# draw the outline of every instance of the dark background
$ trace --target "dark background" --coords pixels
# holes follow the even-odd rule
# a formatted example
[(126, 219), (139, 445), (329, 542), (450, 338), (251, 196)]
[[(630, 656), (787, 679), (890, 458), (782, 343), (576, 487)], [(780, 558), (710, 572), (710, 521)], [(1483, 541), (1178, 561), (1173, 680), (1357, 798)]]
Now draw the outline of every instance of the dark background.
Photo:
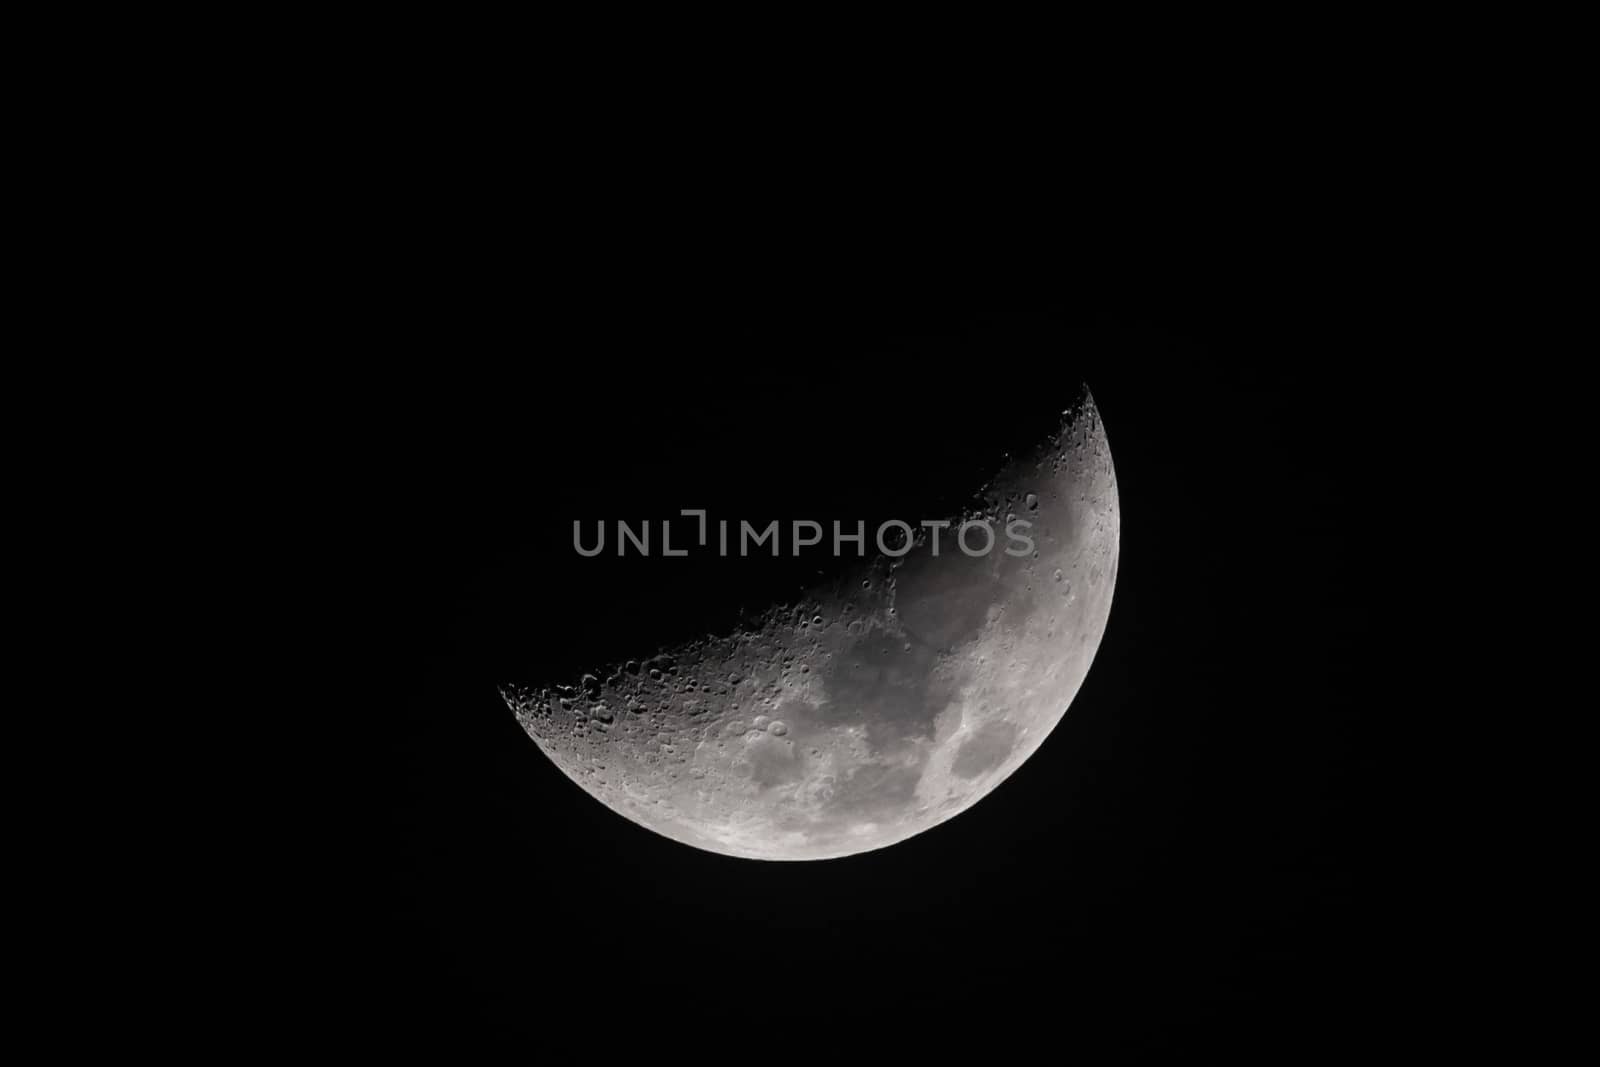
[[(1379, 604), (1364, 590), (1357, 550), (1371, 517), (1357, 492), (1371, 417), (1328, 309), (1258, 292), (1060, 287), (1055, 297), (996, 312), (943, 299), (740, 299), (703, 293), (628, 301), (577, 286), (524, 298), (513, 315), (467, 286), (385, 308), (407, 353), (340, 403), (359, 406), (327, 480), (361, 533), (340, 543), (377, 619), (371, 705), (361, 708), (360, 824), (350, 850), (363, 888), (340, 939), (339, 1012), (374, 1033), (504, 1040), (549, 1054), (571, 1043), (594, 1052), (843, 1053), (861, 1032), (902, 1050), (972, 1044), (995, 1059), (1094, 1038), (1131, 1051), (1243, 1040), (1292, 1053), (1362, 1044), (1385, 1015), (1386, 968), (1374, 950), (1374, 819), (1366, 798), (1384, 704), (1359, 638)], [(595, 803), (536, 750), (497, 695), (501, 681), (570, 681), (588, 667), (725, 625), (814, 576), (816, 561), (579, 559), (570, 546), (572, 519), (668, 519), (687, 506), (731, 518), (930, 517), (961, 504), (1004, 450), (1024, 446), (1061, 410), (1079, 379), (1088, 381), (1107, 427), (1122, 498), (1121, 561), (1110, 624), (1082, 692), (1041, 750), (988, 798), (951, 821), (889, 849), (822, 863), (766, 864), (702, 853), (652, 834)]]

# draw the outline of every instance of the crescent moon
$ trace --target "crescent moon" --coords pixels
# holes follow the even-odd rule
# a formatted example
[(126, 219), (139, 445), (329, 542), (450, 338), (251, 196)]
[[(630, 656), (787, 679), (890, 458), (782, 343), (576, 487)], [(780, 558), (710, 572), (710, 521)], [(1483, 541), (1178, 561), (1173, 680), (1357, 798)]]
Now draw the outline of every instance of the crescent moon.
[[(905, 556), (868, 563), (849, 577), (773, 610), (752, 626), (593, 672), (574, 687), (501, 688), (507, 703), (540, 751), (592, 797), (633, 822), (681, 843), (725, 855), (768, 860), (826, 859), (883, 848), (939, 825), (980, 801), (1030, 757), (1062, 719), (1084, 681), (1107, 626), (1118, 565), (1120, 517), (1115, 470), (1100, 415), (1086, 389), (1035, 453), (1012, 461), (982, 492), (982, 508), (952, 520), (936, 547), (927, 528)], [(955, 539), (962, 520), (987, 521), (998, 537), (992, 552), (970, 556)], [(1034, 551), (1008, 555), (1007, 524), (1024, 519)], [(976, 552), (983, 536), (974, 530), (967, 543)]]

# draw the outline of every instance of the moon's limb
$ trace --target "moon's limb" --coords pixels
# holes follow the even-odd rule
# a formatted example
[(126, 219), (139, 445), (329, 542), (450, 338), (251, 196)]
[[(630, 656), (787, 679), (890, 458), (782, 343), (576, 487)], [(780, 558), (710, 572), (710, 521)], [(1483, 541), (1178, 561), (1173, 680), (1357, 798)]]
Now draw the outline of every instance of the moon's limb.
[[(688, 643), (642, 663), (630, 662), (571, 688), (503, 690), (506, 700), (540, 749), (586, 791), (614, 811), (669, 838), (718, 853), (773, 860), (821, 859), (881, 848), (933, 827), (979, 801), (1035, 752), (1075, 698), (1105, 631), (1116, 577), (1120, 520), (1114, 465), (1098, 413), (1087, 391), (1037, 454), (1012, 463), (991, 482), (980, 517), (991, 523), (997, 542), (988, 554), (970, 558), (956, 540), (960, 517), (941, 533), (937, 557), (927, 538), (901, 560), (866, 563), (854, 579), (815, 592), (738, 634)], [(1006, 528), (1010, 516), (1029, 521), (1034, 554), (1007, 555)], [(977, 551), (985, 539), (975, 527), (967, 544)]]

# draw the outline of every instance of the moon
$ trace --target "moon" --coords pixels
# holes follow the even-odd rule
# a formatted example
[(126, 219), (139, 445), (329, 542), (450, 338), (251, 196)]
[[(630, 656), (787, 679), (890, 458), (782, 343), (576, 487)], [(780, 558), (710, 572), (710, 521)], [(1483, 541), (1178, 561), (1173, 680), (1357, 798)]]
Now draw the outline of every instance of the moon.
[[(937, 547), (927, 527), (904, 556), (863, 561), (860, 570), (769, 611), (752, 625), (597, 669), (570, 687), (501, 687), (506, 702), (541, 751), (594, 799), (643, 827), (687, 845), (725, 855), (766, 860), (826, 860), (890, 846), (938, 825), (976, 804), (1019, 768), (1059, 723), (1081, 687), (1106, 629), (1117, 574), (1120, 520), (1116, 475), (1100, 414), (1086, 388), (1033, 454), (1013, 458), (975, 498), (982, 503), (941, 531)], [(986, 521), (997, 535), (992, 551), (970, 556), (955, 537), (962, 521)], [(1034, 551), (1008, 555), (1007, 523), (1025, 519)], [(977, 553), (985, 536), (974, 527), (964, 545)]]

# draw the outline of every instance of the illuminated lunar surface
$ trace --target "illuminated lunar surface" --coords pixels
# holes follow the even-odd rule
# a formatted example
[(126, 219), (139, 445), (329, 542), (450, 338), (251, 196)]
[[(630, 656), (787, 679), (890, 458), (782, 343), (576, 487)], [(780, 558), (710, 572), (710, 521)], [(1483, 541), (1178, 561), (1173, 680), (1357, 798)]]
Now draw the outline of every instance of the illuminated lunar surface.
[[(541, 751), (589, 794), (615, 812), (670, 839), (713, 852), (766, 860), (825, 859), (882, 848), (938, 825), (981, 800), (1038, 749), (1080, 689), (1107, 625), (1118, 563), (1119, 509), (1114, 465), (1099, 414), (1086, 390), (1049, 440), (999, 473), (981, 495), (982, 505), (941, 532), (936, 556), (927, 530), (901, 559), (864, 560), (858, 571), (775, 610), (739, 632), (693, 641), (639, 660), (598, 668), (570, 687), (502, 689), (505, 699)], [(995, 532), (994, 550), (975, 558), (962, 553), (954, 534), (967, 519), (986, 520)], [(1010, 518), (1027, 520), (1035, 552), (1007, 555), (1022, 546), (1005, 535)], [(965, 543), (976, 552), (986, 540), (975, 526)]]

